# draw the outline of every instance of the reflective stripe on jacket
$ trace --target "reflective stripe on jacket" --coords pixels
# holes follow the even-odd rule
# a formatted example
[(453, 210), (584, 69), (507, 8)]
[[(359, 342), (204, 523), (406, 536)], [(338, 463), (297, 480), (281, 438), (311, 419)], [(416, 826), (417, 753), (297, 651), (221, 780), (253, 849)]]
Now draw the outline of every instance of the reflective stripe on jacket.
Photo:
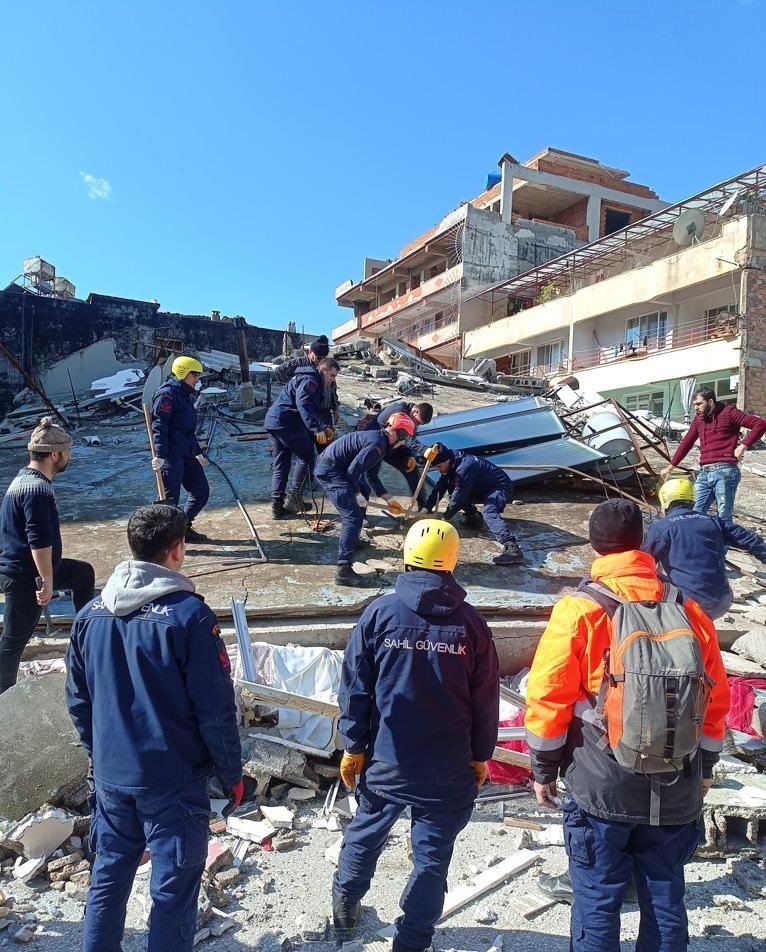
[[(610, 642), (610, 622), (603, 608), (588, 599), (572, 594), (556, 604), (536, 652), (529, 679), (525, 722), (536, 781), (546, 784), (563, 775), (581, 809), (601, 817), (629, 822), (649, 822), (649, 780), (619, 767), (608, 747), (599, 748), (600, 733), (595, 726), (582, 721), (582, 714), (592, 707), (589, 697), (597, 695), (602, 682), (605, 654)], [(714, 626), (696, 602), (688, 600), (683, 603), (692, 628), (699, 641), (706, 672), (714, 683), (702, 728), (701, 752), (692, 762), (692, 777), (681, 777), (662, 794), (661, 824), (683, 823), (695, 818), (701, 808), (701, 772), (710, 773), (722, 745), (729, 702), (729, 689)], [(663, 592), (655, 561), (648, 553), (634, 550), (595, 559), (590, 576), (628, 600), (658, 600)]]

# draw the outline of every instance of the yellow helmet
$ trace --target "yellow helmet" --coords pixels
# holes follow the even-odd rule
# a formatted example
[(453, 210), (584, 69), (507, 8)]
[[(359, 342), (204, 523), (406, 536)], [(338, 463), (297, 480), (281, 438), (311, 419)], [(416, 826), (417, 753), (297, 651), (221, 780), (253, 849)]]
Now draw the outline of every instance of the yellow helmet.
[(197, 359), (188, 355), (184, 355), (174, 359), (171, 369), (172, 376), (181, 381), (185, 380), (189, 373), (193, 372), (201, 374), (203, 371), (203, 364)]
[(667, 511), (671, 504), (679, 501), (693, 503), (695, 498), (695, 494), (694, 485), (690, 479), (683, 477), (668, 478), (659, 489), (659, 498), (663, 511)]
[(457, 563), (459, 550), (459, 536), (457, 530), (449, 523), (443, 520), (430, 518), (418, 521), (410, 528), (405, 539), (403, 552), (404, 564), (417, 568), (452, 572)]

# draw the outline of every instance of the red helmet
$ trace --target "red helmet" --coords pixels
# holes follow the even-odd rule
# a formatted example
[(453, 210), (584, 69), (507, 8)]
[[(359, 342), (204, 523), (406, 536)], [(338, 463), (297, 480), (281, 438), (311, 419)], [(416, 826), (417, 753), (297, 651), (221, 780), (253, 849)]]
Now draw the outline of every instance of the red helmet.
[(416, 425), (413, 419), (407, 413), (399, 412), (394, 414), (387, 420), (387, 426), (406, 432), (408, 437), (414, 437), (416, 430)]

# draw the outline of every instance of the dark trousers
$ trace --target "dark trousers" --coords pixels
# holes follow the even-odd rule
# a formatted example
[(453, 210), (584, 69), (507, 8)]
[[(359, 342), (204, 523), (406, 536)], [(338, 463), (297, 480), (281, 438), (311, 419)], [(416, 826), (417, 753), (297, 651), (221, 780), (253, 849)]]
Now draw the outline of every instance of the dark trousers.
[(571, 949), (576, 952), (620, 952), (620, 911), (625, 891), (632, 875), (635, 883), (640, 910), (640, 921), (635, 952), (685, 952), (688, 941), (687, 915), (684, 905), (684, 864), (690, 860), (700, 838), (696, 822), (677, 825), (654, 826), (603, 820), (581, 810), (570, 796), (564, 800), (564, 833), (574, 897), (571, 919)]
[(174, 789), (157, 791), (150, 788), (117, 788), (98, 783), (92, 802), (91, 848), (97, 853), (85, 910), (83, 952), (121, 952), (127, 904), (136, 871), (146, 848), (151, 852), (150, 892), (153, 902), (149, 925), (147, 952), (191, 952), (195, 933), (198, 894), (207, 851), (210, 808), (206, 779)]
[(343, 476), (333, 471), (324, 472), (318, 469), (316, 476), (319, 483), (338, 511), (341, 521), (341, 528), (337, 561), (337, 565), (350, 565), (353, 561), (353, 557), (364, 521), (364, 511), (356, 501), (356, 494), (350, 481)]
[[(411, 471), (407, 471), (408, 459), (415, 459), (410, 450), (404, 445), (390, 450), (386, 456), (385, 462), (402, 474), (406, 481), (410, 492), (410, 496), (415, 496), (420, 475), (417, 465)], [(379, 474), (382, 462), (369, 471), (368, 476), (373, 487), (379, 479)], [(425, 508), (427, 494), (422, 489), (417, 501), (420, 508)]]
[(308, 430), (304, 426), (300, 429), (270, 429), (272, 460), (272, 499), (285, 499), (292, 459), (294, 455), (297, 460), (294, 472), (291, 493), (297, 495), (310, 485), (316, 457), (315, 444)]
[[(35, 576), (10, 576), (0, 575), (0, 589), (5, 597), (3, 629), (0, 639), (0, 694), (16, 683), (19, 666), (24, 649), (31, 638), (42, 614), (42, 608), (37, 604)], [(78, 611), (94, 597), (95, 576), (93, 568), (88, 562), (62, 558), (54, 570), (53, 588), (72, 589), (75, 610)]]
[[(457, 810), (427, 808), (410, 806), (413, 870), (399, 902), (403, 915), (396, 919), (396, 937), (399, 943), (412, 949), (427, 950), (431, 944), (435, 925), (442, 912), (447, 883), (447, 876), (456, 837), (469, 821), (473, 805)], [(337, 869), (333, 882), (333, 894), (352, 903), (360, 899), (368, 892), (378, 859), (386, 844), (390, 829), (406, 809), (405, 805), (388, 800), (369, 790), (362, 781), (356, 792), (358, 809), (344, 836)]]
[(188, 496), (184, 510), (188, 523), (191, 524), (194, 519), (205, 506), (209, 498), (209, 484), (203, 468), (196, 458), (179, 458), (168, 459), (168, 466), (162, 470), (162, 474), (167, 500), (177, 506), (179, 505), (181, 488), (186, 489)]

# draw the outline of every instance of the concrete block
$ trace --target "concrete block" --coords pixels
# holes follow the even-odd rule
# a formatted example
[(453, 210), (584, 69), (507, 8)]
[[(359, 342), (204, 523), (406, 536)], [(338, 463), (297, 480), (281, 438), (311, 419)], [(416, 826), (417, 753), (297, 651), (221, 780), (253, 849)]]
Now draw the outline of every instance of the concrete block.
[(293, 787), (287, 791), (286, 799), (295, 802), (304, 802), (313, 799), (316, 795), (316, 791), (299, 787)]
[(23, 944), (30, 942), (35, 933), (35, 928), (32, 926), (24, 926), (16, 932), (13, 936), (14, 941)]
[(272, 807), (266, 806), (261, 806), (261, 812), (265, 820), (269, 822), (276, 829), (292, 829), (294, 814), (288, 808), (281, 806)]
[(69, 865), (74, 865), (83, 860), (83, 856), (81, 852), (77, 851), (65, 855), (56, 859), (50, 860), (47, 865), (48, 874), (61, 869)]
[(87, 870), (83, 870), (72, 874), (69, 881), (79, 887), (89, 887), (91, 880), (91, 873), (89, 869)]
[(256, 779), (265, 775), (287, 781), (294, 785), (315, 789), (319, 785), (306, 775), (307, 758), (299, 751), (283, 746), (262, 738), (253, 738), (245, 752), (246, 761), (243, 767), (243, 773)]
[(252, 842), (261, 843), (273, 835), (275, 831), (275, 827), (271, 823), (266, 820), (256, 820), (246, 817), (241, 817), (229, 816), (227, 823), (227, 829), (230, 834), (239, 838)]
[(22, 846), (24, 855), (27, 859), (47, 857), (72, 835), (75, 818), (62, 809), (43, 808), (36, 813), (32, 813), (6, 831), (6, 840), (18, 843)]
[(87, 773), (87, 759), (67, 711), (65, 696), (65, 675), (53, 673), (36, 679), (24, 679), (0, 696), (0, 761), (4, 768), (0, 773), (0, 815), (14, 821), (19, 821), (46, 803), (57, 804), (64, 803), (68, 794), (79, 788)]
[(205, 864), (205, 870), (209, 876), (213, 876), (222, 869), (232, 865), (233, 861), (233, 856), (231, 851), (226, 845), (216, 838), (211, 838), (208, 843), (208, 849)]
[(731, 647), (732, 652), (758, 664), (766, 666), (766, 627), (760, 626), (752, 629), (734, 641)]
[(729, 869), (730, 874), (735, 880), (748, 894), (758, 898), (766, 897), (766, 877), (763, 862), (756, 862), (744, 858), (733, 861)]
[(230, 869), (224, 870), (216, 875), (215, 880), (218, 885), (224, 888), (231, 886), (238, 882), (239, 882), (241, 874), (239, 869), (232, 868)]
[(65, 866), (57, 870), (50, 874), (50, 878), (52, 882), (57, 882), (72, 879), (73, 876), (81, 872), (90, 871), (90, 866), (86, 859), (81, 862)]
[(21, 882), (26, 883), (42, 872), (45, 867), (45, 858), (42, 857), (25, 860), (21, 857), (19, 857), (12, 871), (13, 878)]

